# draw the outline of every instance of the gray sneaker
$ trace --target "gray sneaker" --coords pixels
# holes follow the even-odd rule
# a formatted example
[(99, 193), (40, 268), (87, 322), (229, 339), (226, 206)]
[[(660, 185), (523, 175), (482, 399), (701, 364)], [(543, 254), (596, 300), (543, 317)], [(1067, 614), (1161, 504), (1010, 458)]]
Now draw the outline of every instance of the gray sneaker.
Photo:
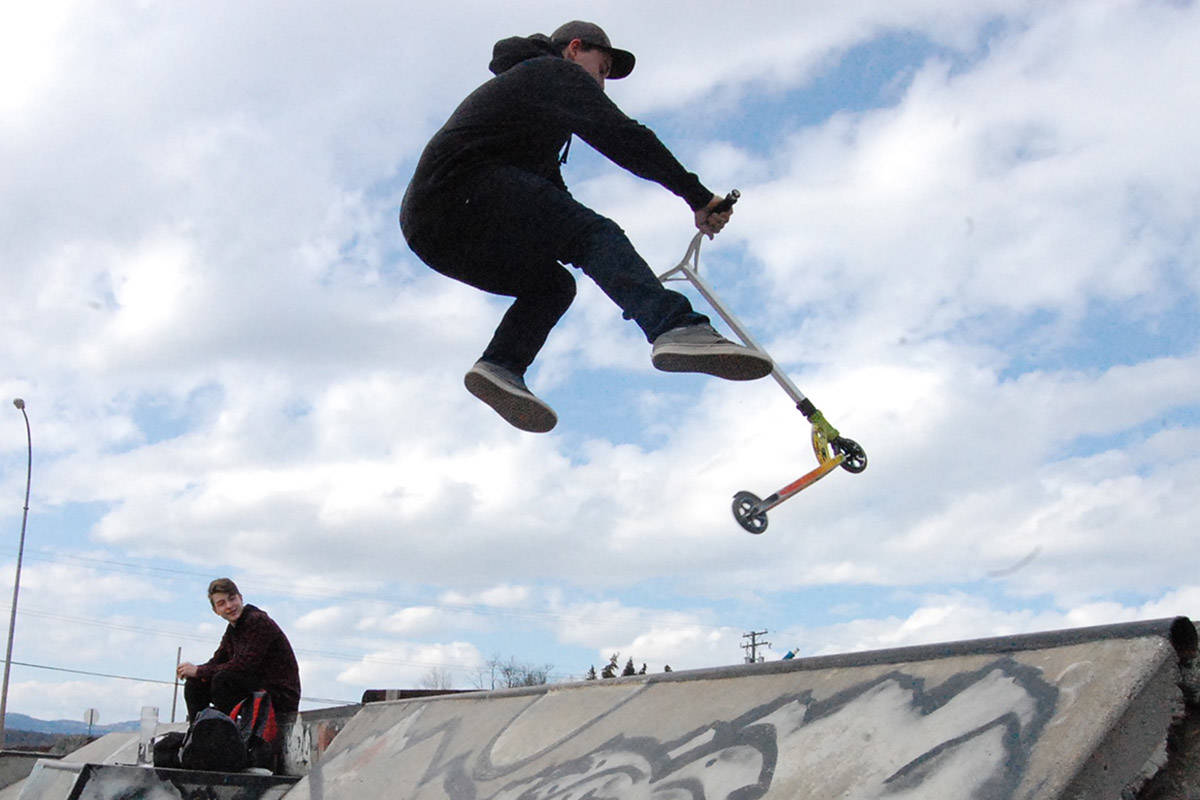
[(510, 424), (523, 431), (538, 433), (548, 432), (554, 428), (557, 422), (557, 417), (553, 409), (530, 392), (521, 377), (511, 370), (479, 359), (464, 377), (464, 384), (470, 393), (491, 407)]
[(732, 342), (719, 335), (710, 324), (703, 323), (674, 328), (663, 333), (653, 341), (652, 363), (659, 370), (671, 372), (695, 372), (704, 373), (730, 380), (753, 380), (767, 376), (773, 370), (773, 363), (767, 355), (761, 352)]

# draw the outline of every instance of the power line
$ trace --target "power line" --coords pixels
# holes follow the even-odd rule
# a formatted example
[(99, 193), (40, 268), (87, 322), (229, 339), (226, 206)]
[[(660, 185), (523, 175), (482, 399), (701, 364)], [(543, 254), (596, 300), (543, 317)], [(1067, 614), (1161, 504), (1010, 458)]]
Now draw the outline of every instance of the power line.
[(144, 678), (91, 671), (21, 662), (15, 660), (10, 663), (14, 665), (43, 670), (114, 679), (118, 679), (144, 683), (162, 684), (172, 686), (176, 684), (172, 681), (167, 681), (156, 679)]
[[(263, 578), (255, 581), (255, 586), (266, 590), (262, 593), (277, 593), (287, 597), (323, 600), (343, 599), (390, 603), (405, 607), (428, 608), (451, 614), (465, 614), (533, 621), (571, 623), (589, 622), (601, 618), (609, 622), (624, 617), (649, 623), (678, 624), (673, 616), (634, 609), (614, 610), (605, 608), (600, 612), (567, 613), (528, 607), (513, 607), (503, 608), (474, 604), (453, 604), (425, 602), (388, 593), (371, 593), (340, 590), (328, 590), (298, 589), (294, 583)], [(30, 559), (53, 563), (66, 563), (77, 562), (90, 565), (96, 570), (129, 574), (162, 573), (174, 576), (196, 578), (208, 582), (212, 572), (200, 572), (60, 553), (52, 553), (44, 549), (26, 555)], [(695, 623), (688, 626), (711, 631), (719, 630), (717, 626)]]
[[(295, 584), (276, 583), (268, 578), (254, 581), (270, 594), (272, 588), (287, 597), (327, 600), (338, 599), (357, 599), (388, 604), (393, 603), (402, 608), (427, 608), (449, 614), (463, 614), (514, 620), (530, 620), (542, 623), (581, 623), (600, 619), (600, 612), (563, 613), (530, 608), (500, 608), (475, 604), (446, 604), (412, 601), (394, 595), (336, 590), (297, 590)], [(176, 578), (194, 578), (208, 580), (210, 573), (53, 552), (42, 549), (33, 555), (33, 559), (54, 563), (81, 563), (96, 571), (130, 574), (158, 574)], [(105, 629), (192, 641), (210, 641), (212, 635), (176, 629), (155, 628), (59, 614), (38, 609), (22, 608), (18, 614)], [(453, 664), (383, 658), (298, 648), (297, 654), (323, 659), (425, 668), (445, 667), (467, 670), (479, 668), (479, 664)], [(656, 623), (680, 625), (674, 615), (656, 615), (637, 609), (613, 610), (604, 608), (603, 619), (610, 624), (622, 616), (651, 625)], [(720, 631), (718, 627), (691, 622), (687, 628), (705, 631)], [(571, 677), (571, 673), (554, 673), (554, 677)]]
[[(12, 665), (35, 669), (96, 677), (125, 680), (135, 682), (172, 686), (176, 685), (174, 681), (169, 681), (108, 673), (28, 663), (13, 660)], [(301, 696), (301, 700), (342, 705), (354, 705), (358, 702)]]
[(176, 630), (158, 629), (128, 624), (118, 623), (93, 618), (64, 615), (33, 608), (25, 608), (18, 611), (18, 616), (23, 617), (27, 616), (78, 624), (90, 627), (96, 627), (119, 631), (147, 634), (160, 637), (164, 637), (188, 639), (196, 641), (210, 641), (212, 636), (203, 634)]
[[(126, 632), (131, 632), (151, 635), (161, 638), (184, 638), (194, 641), (210, 643), (214, 638), (210, 635), (164, 630), (131, 625), (112, 623), (95, 619), (56, 614), (35, 609), (25, 608), (18, 613), (22, 617), (29, 616), (55, 620), (90, 627), (97, 627)], [(358, 654), (303, 648), (294, 648), (298, 655), (319, 659), (332, 660), (342, 662), (401, 666), (399, 667), (433, 668), (442, 667), (468, 670), (478, 668), (479, 664), (453, 663), (381, 657), (368, 654)], [(558, 677), (569, 676), (569, 673), (553, 673)]]

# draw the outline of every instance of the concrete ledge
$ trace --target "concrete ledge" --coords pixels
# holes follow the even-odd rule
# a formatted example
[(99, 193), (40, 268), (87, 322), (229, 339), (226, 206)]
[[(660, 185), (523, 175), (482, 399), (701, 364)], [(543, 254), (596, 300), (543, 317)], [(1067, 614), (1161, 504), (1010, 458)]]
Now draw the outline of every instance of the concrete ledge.
[(349, 720), (286, 800), (386, 797), (513, 798), (644, 797), (823, 799), (833, 797), (907, 797), (1045, 800), (1132, 797), (1177, 758), (1166, 743), (1187, 717), (1181, 675), (1196, 653), (1196, 626), (1181, 618), (722, 668), (368, 704)]
[(0, 754), (0, 790), (28, 777), (39, 759), (46, 759), (55, 760), (62, 757), (58, 755), (52, 755), (45, 753), (29, 751), (3, 750)]

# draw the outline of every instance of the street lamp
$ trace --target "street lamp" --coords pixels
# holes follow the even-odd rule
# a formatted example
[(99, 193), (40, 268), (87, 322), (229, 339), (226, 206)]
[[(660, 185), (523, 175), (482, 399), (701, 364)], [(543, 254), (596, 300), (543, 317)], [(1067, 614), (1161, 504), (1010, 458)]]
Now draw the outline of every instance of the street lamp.
[(2, 686), (0, 690), (0, 750), (5, 745), (5, 727), (7, 700), (18, 596), (27, 518), (28, 514), (32, 459), (32, 448), (30, 428), (23, 399), (17, 397), (12, 403), (23, 414), (27, 435), (27, 481), (14, 585)]

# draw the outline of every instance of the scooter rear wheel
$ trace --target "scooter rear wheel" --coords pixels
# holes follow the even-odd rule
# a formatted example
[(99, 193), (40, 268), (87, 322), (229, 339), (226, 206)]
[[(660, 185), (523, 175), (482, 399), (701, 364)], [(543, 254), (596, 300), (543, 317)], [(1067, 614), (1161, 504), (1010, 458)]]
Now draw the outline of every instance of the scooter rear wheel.
[(841, 465), (843, 469), (854, 474), (860, 473), (867, 468), (867, 457), (862, 447), (856, 441), (843, 437), (839, 437), (831, 443), (837, 452), (844, 453), (845, 457)]
[(766, 530), (768, 523), (766, 511), (756, 511), (761, 502), (760, 498), (748, 491), (739, 491), (734, 496), (732, 506), (733, 515), (739, 524), (748, 532), (754, 534), (761, 534)]

